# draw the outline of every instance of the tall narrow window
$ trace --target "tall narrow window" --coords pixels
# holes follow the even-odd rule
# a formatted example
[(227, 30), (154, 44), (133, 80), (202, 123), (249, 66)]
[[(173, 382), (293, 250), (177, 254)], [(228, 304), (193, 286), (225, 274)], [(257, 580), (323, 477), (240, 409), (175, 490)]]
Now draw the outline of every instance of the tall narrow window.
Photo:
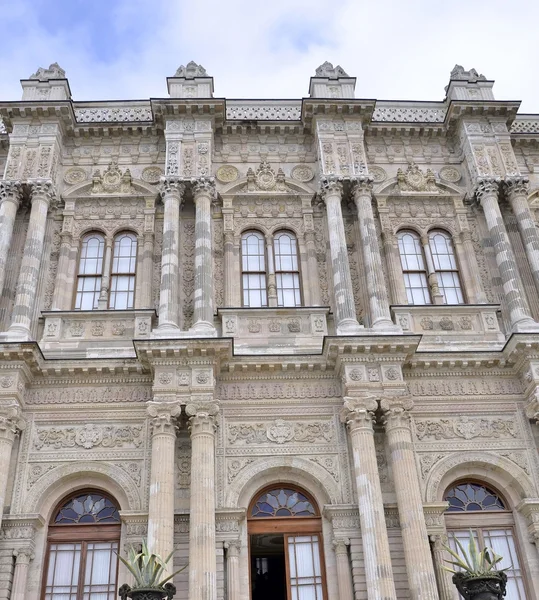
[(79, 263), (76, 298), (75, 305), (75, 310), (92, 310), (97, 308), (101, 287), (101, 283), (103, 268), (104, 238), (102, 234), (96, 233), (91, 233), (84, 236), (81, 246), (81, 253)]
[(267, 297), (266, 264), (265, 258), (264, 237), (260, 232), (254, 231), (243, 234), (242, 239), (242, 273), (243, 305), (247, 307), (264, 307), (268, 306)]
[(429, 234), (429, 245), (433, 259), (434, 266), (437, 276), (439, 288), (444, 296), (444, 300), (446, 304), (462, 304), (464, 301), (460, 283), (460, 279), (452, 242), (451, 237), (448, 233), (441, 231), (434, 231)]
[(42, 596), (42, 600), (111, 600), (116, 599), (117, 559), (120, 537), (120, 520), (118, 508), (112, 500), (98, 492), (87, 492), (70, 498), (57, 510), (49, 527)]
[(278, 306), (287, 307), (301, 306), (301, 299), (297, 243), (296, 237), (292, 233), (286, 232), (280, 232), (275, 235), (274, 240), (275, 271), (278, 300)]
[(420, 305), (431, 304), (431, 301), (428, 283), (426, 266), (420, 239), (417, 233), (409, 231), (401, 231), (398, 235), (398, 242), (402, 268), (407, 296), (408, 303), (414, 305)]
[(527, 600), (524, 578), (520, 565), (516, 541), (514, 534), (514, 522), (513, 515), (497, 492), (482, 484), (473, 482), (464, 482), (453, 487), (446, 492), (445, 497), (449, 504), (446, 514), (446, 524), (448, 532), (449, 545), (458, 553), (457, 539), (466, 550), (471, 529), (479, 547), (489, 547), (504, 558), (498, 568), (508, 568), (507, 597), (513, 600)]
[(111, 274), (111, 284), (110, 291), (109, 308), (114, 309), (130, 309), (134, 308), (135, 275), (136, 271), (137, 237), (134, 234), (125, 232), (116, 236), (114, 241), (113, 256)]

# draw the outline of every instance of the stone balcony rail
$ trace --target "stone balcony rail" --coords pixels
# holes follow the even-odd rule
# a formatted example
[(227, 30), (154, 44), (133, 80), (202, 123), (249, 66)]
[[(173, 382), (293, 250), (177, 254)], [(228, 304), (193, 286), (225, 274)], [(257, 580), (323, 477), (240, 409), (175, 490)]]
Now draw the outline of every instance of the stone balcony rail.
[(519, 115), (512, 124), (510, 131), (511, 134), (539, 134), (539, 115)]
[(328, 334), (327, 318), (329, 311), (328, 307), (301, 307), (297, 308), (222, 308), (217, 311), (221, 320), (223, 337), (232, 337), (234, 341), (234, 351), (239, 354), (296, 354), (321, 351), (324, 336)]
[(43, 327), (40, 343), (42, 350), (52, 357), (67, 354), (71, 357), (95, 358), (109, 356), (120, 357), (118, 356), (135, 357), (132, 339), (149, 338), (156, 321), (156, 314), (154, 310), (148, 309), (129, 310), (58, 311), (42, 311)]
[(395, 323), (401, 327), (404, 333), (422, 334), (419, 350), (439, 350), (497, 349), (505, 343), (505, 336), (500, 328), (497, 314), (500, 310), (500, 305), (492, 305), (424, 305), (420, 306), (404, 305), (392, 305), (391, 309)]

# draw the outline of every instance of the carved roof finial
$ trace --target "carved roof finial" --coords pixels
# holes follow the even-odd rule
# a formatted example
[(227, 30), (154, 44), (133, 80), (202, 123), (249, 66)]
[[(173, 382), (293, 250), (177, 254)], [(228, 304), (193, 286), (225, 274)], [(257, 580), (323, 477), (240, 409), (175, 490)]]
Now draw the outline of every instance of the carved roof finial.
[(186, 66), (182, 65), (176, 70), (175, 77), (179, 77), (187, 79), (193, 79), (197, 77), (208, 77), (207, 73), (203, 66), (198, 64), (191, 60)]
[(482, 74), (478, 74), (477, 70), (473, 68), (467, 71), (460, 65), (456, 64), (451, 72), (450, 77), (451, 80), (455, 80), (471, 82), (471, 83), (479, 81), (487, 81), (486, 77)]
[(65, 71), (55, 62), (50, 65), (48, 69), (41, 67), (35, 73), (30, 76), (30, 79), (37, 79), (41, 81), (44, 81), (52, 79), (65, 79), (66, 75)]
[(326, 77), (330, 79), (337, 79), (340, 77), (349, 77), (349, 76), (340, 65), (333, 67), (333, 64), (327, 61), (326, 61), (316, 69), (316, 77)]

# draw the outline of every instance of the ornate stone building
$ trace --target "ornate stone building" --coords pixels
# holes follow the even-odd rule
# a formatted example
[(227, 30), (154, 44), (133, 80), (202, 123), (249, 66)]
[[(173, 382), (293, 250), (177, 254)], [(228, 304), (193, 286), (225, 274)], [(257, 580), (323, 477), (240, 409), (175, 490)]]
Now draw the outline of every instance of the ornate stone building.
[(175, 549), (175, 567), (189, 562), (189, 569), (176, 576), (177, 598), (193, 600), (455, 600), (450, 577), (442, 570), (443, 544), (467, 535), (469, 529), (504, 556), (510, 568), (510, 600), (539, 598), (539, 186), (539, 116), (518, 114), (519, 102), (494, 100), (492, 80), (456, 65), (442, 102), (356, 100), (355, 79), (327, 62), (317, 69), (304, 100), (227, 100), (213, 96), (213, 78), (192, 62), (167, 79), (167, 98), (113, 102), (73, 102), (66, 75), (56, 63), (22, 81), (22, 101), (0, 102), (0, 470), (0, 600), (102, 600), (116, 598), (117, 584), (130, 579), (115, 557), (145, 537), (162, 556)]

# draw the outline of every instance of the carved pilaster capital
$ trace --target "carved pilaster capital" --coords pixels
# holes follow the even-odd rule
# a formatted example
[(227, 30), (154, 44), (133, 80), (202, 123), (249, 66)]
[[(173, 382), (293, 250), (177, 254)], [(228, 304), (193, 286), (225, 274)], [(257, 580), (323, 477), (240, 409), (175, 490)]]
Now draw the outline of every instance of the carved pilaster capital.
[(21, 415), (21, 410), (18, 404), (12, 403), (13, 404), (0, 405), (0, 440), (12, 443), (17, 435), (24, 430), (26, 424)]
[(217, 427), (217, 416), (220, 409), (218, 401), (212, 400), (207, 401), (195, 402), (186, 405), (185, 410), (186, 415), (189, 417), (189, 427), (192, 437), (201, 434), (214, 434)]
[(213, 201), (216, 197), (216, 189), (215, 182), (214, 178), (201, 177), (199, 178), (195, 178), (191, 180), (193, 197), (196, 204), (198, 199), (203, 198), (208, 198)]
[(354, 198), (357, 202), (360, 198), (365, 196), (369, 198), (373, 197), (372, 196), (373, 184), (374, 181), (372, 176), (358, 176), (360, 177), (355, 177), (351, 180), (352, 186), (352, 191)]
[(5, 180), (0, 182), (0, 203), (5, 201), (14, 203), (18, 209), (18, 207), (22, 199), (22, 195), (23, 191), (21, 182), (17, 180)]
[(448, 538), (447, 534), (443, 533), (433, 534), (429, 535), (429, 541), (433, 544), (433, 548), (435, 552), (445, 552), (444, 545), (448, 545)]
[(228, 540), (223, 543), (223, 547), (226, 549), (228, 558), (238, 558), (240, 554), (241, 546), (241, 542), (238, 538), (234, 540)]
[(408, 397), (386, 397), (381, 400), (380, 404), (383, 414), (383, 422), (387, 432), (393, 429), (402, 428), (411, 429), (411, 419), (409, 411), (413, 408), (414, 404), (412, 399)]
[(350, 539), (346, 538), (336, 538), (332, 540), (332, 545), (334, 549), (336, 555), (347, 555), (348, 551), (347, 547), (350, 545)]
[(333, 197), (337, 196), (342, 199), (343, 186), (342, 179), (336, 176), (330, 175), (321, 179), (320, 184), (320, 188), (319, 195), (325, 203), (329, 197)]
[(160, 181), (159, 192), (163, 202), (170, 198), (176, 198), (180, 204), (182, 203), (185, 190), (185, 185), (180, 181), (178, 177), (162, 177)]
[(57, 196), (56, 189), (51, 180), (31, 180), (28, 184), (32, 204), (36, 200), (42, 200), (46, 202), (48, 206), (56, 205)]
[(500, 178), (489, 177), (485, 177), (477, 180), (476, 188), (475, 189), (475, 193), (477, 200), (480, 204), (488, 197), (494, 196), (498, 198), (500, 182), (501, 182)]
[(342, 423), (346, 423), (349, 430), (352, 431), (359, 429), (367, 429), (373, 431), (374, 414), (378, 406), (377, 401), (373, 396), (356, 398), (354, 397), (345, 397), (343, 406), (340, 412), (340, 419)]
[(35, 557), (34, 553), (34, 549), (30, 547), (19, 547), (13, 550), (13, 554), (16, 558), (16, 565), (28, 565)]
[(152, 430), (152, 435), (167, 434), (174, 435), (177, 427), (176, 419), (181, 415), (181, 406), (179, 402), (161, 402), (149, 401), (145, 404), (147, 405), (147, 413), (150, 418), (150, 423)]
[(529, 419), (535, 423), (539, 423), (539, 390), (534, 390), (533, 394), (529, 397), (528, 402), (525, 408), (526, 415)]
[(511, 200), (518, 197), (528, 197), (530, 187), (529, 184), (529, 179), (525, 177), (521, 176), (507, 176), (504, 181), (505, 191), (510, 201)]
[(472, 241), (472, 235), (470, 230), (466, 229), (460, 232), (459, 236), (462, 243)]

